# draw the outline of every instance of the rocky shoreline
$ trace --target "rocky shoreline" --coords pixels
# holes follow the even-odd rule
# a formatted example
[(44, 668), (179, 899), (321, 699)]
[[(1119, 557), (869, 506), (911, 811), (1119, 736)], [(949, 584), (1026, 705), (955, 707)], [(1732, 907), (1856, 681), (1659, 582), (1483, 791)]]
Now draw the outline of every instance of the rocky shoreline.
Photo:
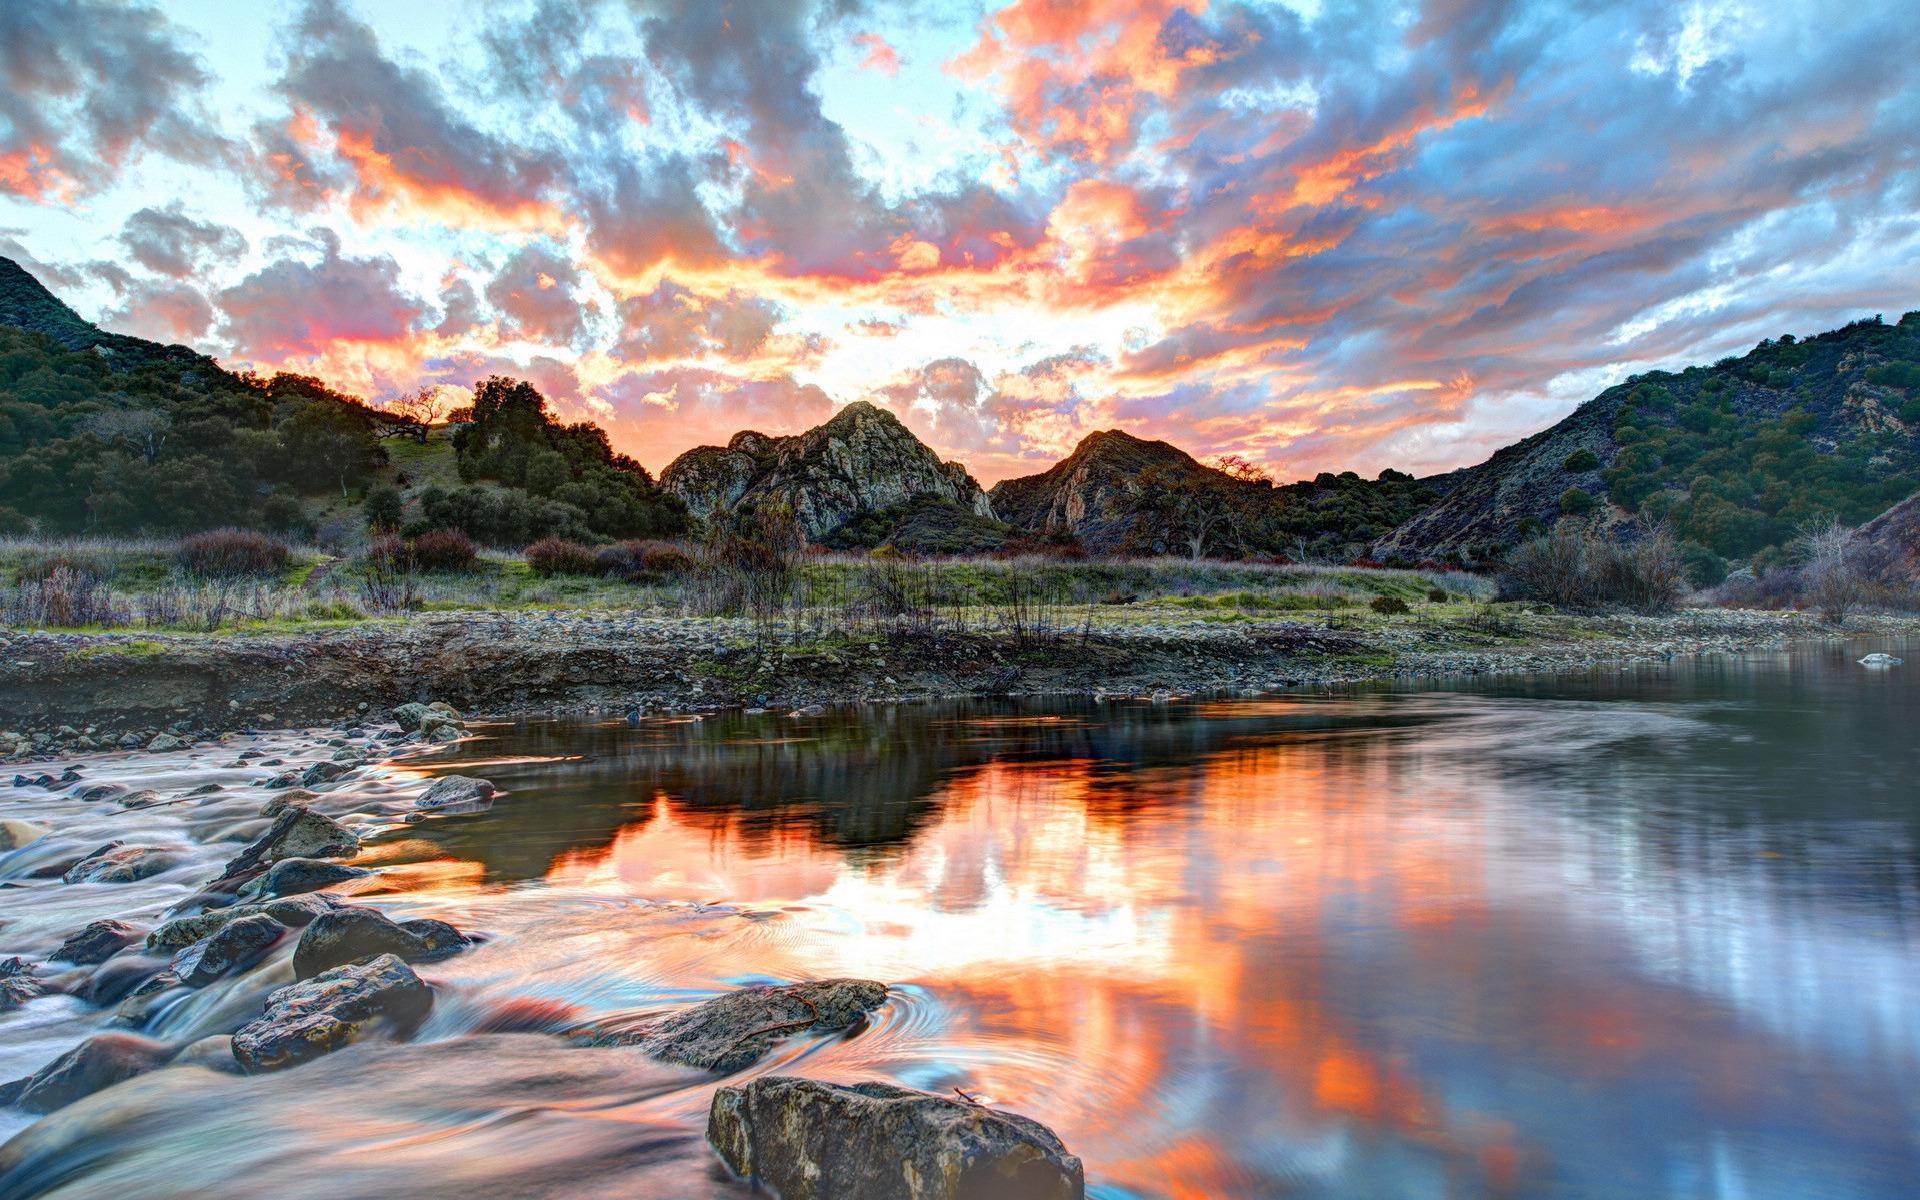
[(1694, 609), (1663, 616), (1555, 614), (1502, 609), (1442, 617), (1219, 621), (1152, 614), (1039, 633), (898, 631), (805, 638), (738, 620), (666, 617), (616, 611), (458, 613), (294, 632), (197, 635), (14, 632), (0, 636), (0, 759), (31, 760), (66, 750), (135, 749), (163, 739), (253, 728), (295, 728), (348, 720), (426, 698), (443, 698), (467, 712), (491, 717), (576, 712), (666, 712), (771, 709), (983, 695), (1137, 695), (1248, 692), (1363, 682), (1615, 668), (1691, 655), (1768, 650), (1811, 639), (1911, 636), (1920, 630), (1920, 617), (1857, 614), (1837, 629), (1803, 613)]

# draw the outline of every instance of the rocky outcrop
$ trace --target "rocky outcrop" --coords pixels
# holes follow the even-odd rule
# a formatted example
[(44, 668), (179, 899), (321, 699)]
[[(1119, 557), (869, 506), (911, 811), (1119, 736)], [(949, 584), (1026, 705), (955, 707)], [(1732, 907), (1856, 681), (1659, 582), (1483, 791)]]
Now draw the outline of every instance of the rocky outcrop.
[(174, 1050), (166, 1043), (130, 1034), (112, 1033), (98, 1035), (72, 1048), (33, 1074), (0, 1087), (0, 1104), (12, 1104), (36, 1113), (49, 1113), (119, 1082), (156, 1069), (167, 1062)]
[(1073, 534), (1090, 552), (1109, 553), (1123, 548), (1134, 529), (1143, 473), (1152, 470), (1163, 476), (1202, 479), (1225, 488), (1243, 487), (1225, 473), (1206, 466), (1168, 442), (1144, 440), (1116, 429), (1089, 434), (1067, 458), (1040, 474), (1001, 481), (988, 493), (997, 516), (1014, 525), (1038, 534)]
[(746, 987), (711, 1000), (650, 1026), (599, 1040), (604, 1043), (634, 1045), (657, 1059), (720, 1072), (734, 1072), (751, 1065), (780, 1039), (801, 1031), (825, 1032), (853, 1027), (886, 1001), (887, 990), (884, 984), (865, 980), (838, 978), (787, 985)]
[(953, 503), (984, 518), (994, 516), (987, 495), (961, 464), (942, 461), (890, 413), (865, 402), (853, 402), (823, 424), (798, 435), (777, 438), (750, 431), (738, 434), (724, 447), (698, 447), (676, 458), (661, 475), (661, 485), (681, 498), (694, 514), (701, 517), (746, 505), (780, 504), (791, 508), (810, 537), (822, 539), (857, 513), (882, 511), (922, 497)]
[(1896, 585), (1920, 583), (1920, 494), (1916, 494), (1879, 515), (1859, 528), (1854, 538), (1863, 564), (1869, 573), (1879, 580)]
[(433, 1005), (433, 992), (404, 962), (389, 953), (365, 962), (341, 966), (269, 994), (265, 1013), (233, 1034), (232, 1049), (235, 1059), (250, 1072), (278, 1069), (304, 1062), (351, 1044), (384, 1029), (403, 1035), (415, 1029)]
[(709, 1111), (708, 1138), (730, 1170), (786, 1200), (1080, 1200), (1084, 1195), (1084, 1168), (1052, 1131), (1032, 1119), (965, 1101), (875, 1082), (844, 1085), (786, 1076), (762, 1076), (741, 1087), (717, 1088)]

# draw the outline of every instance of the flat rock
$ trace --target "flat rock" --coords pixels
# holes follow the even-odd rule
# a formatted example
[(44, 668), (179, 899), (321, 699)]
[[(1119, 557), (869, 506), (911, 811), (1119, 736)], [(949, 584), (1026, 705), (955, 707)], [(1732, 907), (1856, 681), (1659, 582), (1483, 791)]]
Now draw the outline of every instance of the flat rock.
[(95, 965), (106, 961), (127, 946), (140, 941), (145, 931), (128, 923), (109, 918), (91, 922), (80, 931), (66, 939), (51, 957), (57, 960), (83, 965)]
[(605, 1039), (615, 1044), (635, 1045), (649, 1055), (662, 1060), (720, 1072), (733, 1072), (751, 1065), (780, 1039), (801, 1031), (824, 1032), (853, 1027), (886, 1001), (887, 987), (875, 981), (837, 978), (786, 985), (746, 987), (713, 999), (639, 1030)]
[(186, 861), (185, 855), (178, 850), (151, 846), (123, 846), (116, 843), (109, 843), (73, 865), (61, 876), (66, 883), (128, 883), (138, 881), (166, 871)]
[(66, 1052), (33, 1074), (0, 1087), (0, 1103), (13, 1104), (33, 1112), (50, 1113), (94, 1092), (164, 1065), (174, 1051), (166, 1043), (131, 1034), (109, 1033), (95, 1036)]
[(877, 1082), (843, 1085), (788, 1076), (762, 1076), (741, 1087), (717, 1088), (709, 1111), (708, 1138), (730, 1170), (787, 1200), (1083, 1200), (1084, 1167), (1048, 1128), (1026, 1117), (951, 1098)]
[(412, 1031), (432, 1008), (433, 991), (400, 959), (387, 953), (365, 962), (340, 966), (269, 994), (264, 1015), (242, 1027), (232, 1038), (233, 1058), (250, 1072), (273, 1070), (302, 1063), (358, 1041), (384, 1027), (402, 1035)]

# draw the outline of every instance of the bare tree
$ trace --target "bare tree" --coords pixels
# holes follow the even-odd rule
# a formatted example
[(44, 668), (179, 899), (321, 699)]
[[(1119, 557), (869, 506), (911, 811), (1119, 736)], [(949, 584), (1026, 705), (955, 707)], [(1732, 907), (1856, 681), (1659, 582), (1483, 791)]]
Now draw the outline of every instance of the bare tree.
[(429, 427), (444, 419), (449, 407), (440, 387), (433, 385), (423, 385), (387, 403), (383, 410), (397, 420), (382, 426), (379, 437), (409, 437), (424, 444)]
[(1807, 523), (1794, 542), (1802, 560), (1802, 575), (1808, 594), (1819, 609), (1823, 619), (1831, 623), (1842, 623), (1864, 596), (1866, 583), (1860, 560), (1860, 549), (1854, 538), (1854, 530), (1840, 523), (1837, 517), (1829, 516)]
[(171, 420), (166, 413), (153, 409), (134, 408), (107, 410), (93, 414), (82, 421), (79, 426), (82, 432), (93, 434), (105, 441), (128, 444), (151, 465), (156, 461), (171, 430)]

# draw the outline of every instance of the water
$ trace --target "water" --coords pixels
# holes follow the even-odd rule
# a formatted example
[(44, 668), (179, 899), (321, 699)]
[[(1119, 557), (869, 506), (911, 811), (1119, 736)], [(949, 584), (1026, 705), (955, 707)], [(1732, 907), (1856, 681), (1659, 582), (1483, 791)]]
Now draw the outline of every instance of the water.
[[(1851, 661), (1869, 649), (1919, 649), (1878, 643), (1576, 677), (1181, 703), (970, 703), (697, 720), (509, 723), (359, 787), (371, 838), (362, 900), (486, 933), (485, 945), (425, 970), (440, 998), (419, 1046), (358, 1048), (283, 1075), (246, 1080), (175, 1068), (122, 1087), (81, 1141), (36, 1128), (0, 1154), (0, 1193), (387, 1195), (739, 1195), (698, 1141), (712, 1078), (518, 1032), (627, 1024), (740, 983), (849, 973), (896, 985), (875, 1023), (850, 1037), (792, 1040), (757, 1068), (966, 1091), (1047, 1121), (1088, 1165), (1089, 1193), (1101, 1197), (1693, 1197), (1872, 1200), (1913, 1195), (1920, 1176), (1920, 668), (1867, 671)], [(0, 890), (0, 953), (33, 952), (126, 899), (161, 905), (209, 874), (203, 867), (134, 886)], [(31, 1069), (105, 1018), (58, 996), (0, 1018), (0, 1074)], [(249, 976), (160, 1015), (148, 1031), (180, 1040), (223, 1029), (287, 975), (283, 953)], [(506, 792), (490, 812), (403, 827), (382, 817), (443, 772), (485, 775)], [(241, 834), (258, 797), (236, 787), (226, 806), (139, 815), (182, 846)], [(173, 786), (222, 777), (206, 760), (166, 765)]]

